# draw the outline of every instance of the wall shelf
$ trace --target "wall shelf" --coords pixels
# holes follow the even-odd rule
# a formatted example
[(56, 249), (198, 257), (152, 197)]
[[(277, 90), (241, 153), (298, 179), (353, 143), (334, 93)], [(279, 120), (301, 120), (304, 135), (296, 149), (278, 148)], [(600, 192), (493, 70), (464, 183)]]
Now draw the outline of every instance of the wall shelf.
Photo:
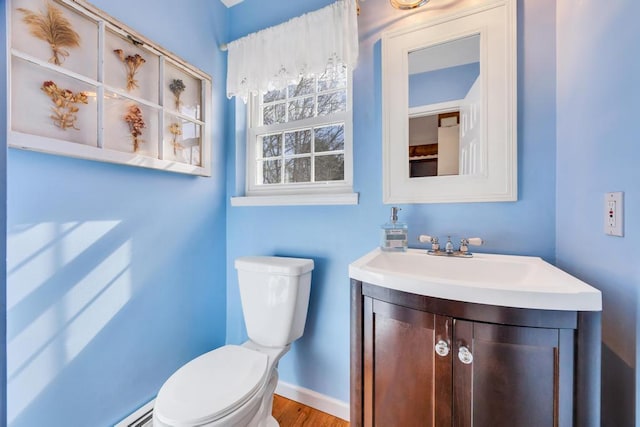
[[(203, 176), (211, 176), (211, 77), (82, 0), (13, 0), (9, 2), (10, 26), (9, 74), (8, 143), (10, 147), (73, 157)], [(64, 33), (46, 36), (38, 35), (38, 29), (52, 21), (65, 29)]]

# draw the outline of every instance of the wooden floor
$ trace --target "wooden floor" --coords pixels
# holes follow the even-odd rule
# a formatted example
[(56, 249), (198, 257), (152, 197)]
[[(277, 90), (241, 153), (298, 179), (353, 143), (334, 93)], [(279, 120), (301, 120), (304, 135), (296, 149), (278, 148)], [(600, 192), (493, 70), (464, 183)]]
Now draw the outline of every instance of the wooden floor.
[(273, 408), (272, 412), (274, 417), (279, 423), (281, 427), (348, 427), (349, 423), (339, 418), (334, 417), (326, 413), (314, 409), (296, 402), (274, 394)]

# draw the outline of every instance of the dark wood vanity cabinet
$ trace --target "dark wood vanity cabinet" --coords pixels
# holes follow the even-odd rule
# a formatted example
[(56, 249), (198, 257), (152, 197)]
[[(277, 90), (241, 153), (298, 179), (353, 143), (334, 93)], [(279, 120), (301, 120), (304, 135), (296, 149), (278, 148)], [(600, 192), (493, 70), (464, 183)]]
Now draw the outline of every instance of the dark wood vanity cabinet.
[(600, 424), (599, 407), (600, 313), (519, 309), (439, 299), (392, 290), (352, 280), (351, 399), (351, 426), (403, 427), (418, 426), (494, 427), (595, 426)]

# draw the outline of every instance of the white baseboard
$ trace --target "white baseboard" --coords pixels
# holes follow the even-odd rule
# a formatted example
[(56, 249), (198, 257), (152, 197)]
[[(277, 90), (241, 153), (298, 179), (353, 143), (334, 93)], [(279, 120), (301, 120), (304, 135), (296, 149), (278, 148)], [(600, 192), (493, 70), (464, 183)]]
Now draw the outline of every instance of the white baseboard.
[(275, 393), (286, 398), (296, 401), (305, 405), (347, 421), (350, 419), (350, 408), (349, 403), (327, 396), (306, 388), (279, 381), (275, 391)]
[[(275, 391), (275, 393), (286, 398), (293, 400), (315, 409), (329, 414), (347, 421), (350, 419), (350, 408), (348, 403), (339, 400), (322, 394), (306, 388), (279, 381)], [(114, 427), (129, 427), (133, 425), (147, 425), (146, 423), (142, 424), (135, 424), (141, 417), (152, 409), (155, 402), (155, 398), (135, 411), (130, 415), (115, 425)]]

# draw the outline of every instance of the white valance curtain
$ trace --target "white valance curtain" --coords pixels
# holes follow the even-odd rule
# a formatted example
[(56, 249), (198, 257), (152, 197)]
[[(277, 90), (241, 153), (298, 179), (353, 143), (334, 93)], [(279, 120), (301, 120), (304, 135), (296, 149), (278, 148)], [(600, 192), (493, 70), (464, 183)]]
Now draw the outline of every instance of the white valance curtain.
[(355, 68), (358, 54), (357, 6), (355, 0), (339, 0), (331, 5), (290, 20), (284, 23), (249, 35), (228, 44), (227, 97), (238, 96), (246, 102), (250, 94), (255, 94), (268, 90), (283, 88), (291, 80), (299, 79), (301, 75), (318, 74), (325, 72), (327, 68), (345, 65), (351, 69)]

